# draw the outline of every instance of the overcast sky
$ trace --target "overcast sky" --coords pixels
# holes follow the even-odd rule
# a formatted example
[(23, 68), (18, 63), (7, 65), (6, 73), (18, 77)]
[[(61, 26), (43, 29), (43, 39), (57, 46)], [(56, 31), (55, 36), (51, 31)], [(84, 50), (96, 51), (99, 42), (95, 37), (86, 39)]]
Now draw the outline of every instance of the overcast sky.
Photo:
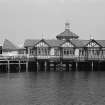
[(23, 43), (25, 39), (41, 39), (43, 33), (43, 37), (48, 39), (55, 38), (57, 34), (64, 31), (64, 23), (67, 21), (69, 21), (71, 25), (70, 26), (72, 31), (76, 33), (80, 36), (80, 39), (89, 39), (91, 34), (96, 39), (105, 39), (105, 0), (0, 0), (0, 41), (2, 42), (4, 38), (6, 38), (10, 40), (14, 43), (18, 44), (22, 44)]

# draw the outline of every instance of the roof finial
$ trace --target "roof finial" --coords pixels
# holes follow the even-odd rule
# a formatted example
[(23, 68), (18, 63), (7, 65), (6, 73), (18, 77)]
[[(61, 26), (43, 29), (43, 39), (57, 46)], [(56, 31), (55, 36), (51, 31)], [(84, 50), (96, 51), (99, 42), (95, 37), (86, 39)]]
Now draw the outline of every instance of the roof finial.
[(44, 36), (42, 32), (42, 39), (44, 39)]
[(90, 39), (93, 40), (94, 38), (94, 36), (90, 35)]
[(70, 28), (70, 24), (71, 23), (67, 22), (65, 24), (65, 30), (69, 30)]

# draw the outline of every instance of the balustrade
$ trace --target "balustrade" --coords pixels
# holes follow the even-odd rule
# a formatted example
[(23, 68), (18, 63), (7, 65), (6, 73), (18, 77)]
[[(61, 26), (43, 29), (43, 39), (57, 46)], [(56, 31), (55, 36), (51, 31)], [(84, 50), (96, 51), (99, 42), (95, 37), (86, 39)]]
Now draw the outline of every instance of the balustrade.
[(58, 58), (67, 59), (81, 60), (105, 60), (105, 55), (104, 54), (94, 55), (89, 54), (87, 55), (81, 55), (77, 56), (72, 54), (73, 55), (40, 55), (36, 56), (38, 55), (26, 54), (18, 54), (15, 56), (9, 56), (1, 54), (0, 57), (1, 60), (7, 60), (5, 59), (10, 60), (29, 60), (42, 59), (60, 59)]

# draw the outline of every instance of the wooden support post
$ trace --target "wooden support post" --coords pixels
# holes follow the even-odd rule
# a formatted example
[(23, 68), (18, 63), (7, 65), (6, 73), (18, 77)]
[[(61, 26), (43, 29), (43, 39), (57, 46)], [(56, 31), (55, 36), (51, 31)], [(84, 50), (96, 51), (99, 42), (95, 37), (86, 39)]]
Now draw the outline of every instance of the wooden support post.
[(51, 71), (51, 63), (49, 62), (48, 66), (49, 64), (49, 71)]
[(69, 71), (69, 65), (70, 64), (66, 63), (66, 71)]
[(39, 70), (39, 62), (37, 60), (37, 73)]
[(54, 71), (56, 71), (56, 64), (54, 62)]
[(98, 69), (99, 71), (101, 66), (100, 65), (100, 61), (98, 61)]
[(94, 65), (92, 60), (92, 72), (94, 69)]
[[(0, 62), (0, 74), (2, 71), (2, 67)], [(6, 72), (7, 70), (7, 64), (6, 66)]]
[(49, 63), (47, 61), (47, 69), (49, 72)]
[(72, 69), (72, 65), (74, 64), (69, 64), (68, 67), (68, 71), (71, 71)]
[(60, 63), (60, 71), (63, 71), (62, 60)]
[(68, 71), (67, 62), (66, 64), (66, 71)]
[(45, 61), (45, 73), (47, 70), (47, 61)]
[(10, 61), (8, 59), (8, 73), (10, 73)]
[(19, 59), (19, 72), (21, 72), (21, 63)]
[(76, 72), (78, 69), (78, 62), (76, 62)]
[(26, 72), (28, 72), (28, 61), (26, 61)]

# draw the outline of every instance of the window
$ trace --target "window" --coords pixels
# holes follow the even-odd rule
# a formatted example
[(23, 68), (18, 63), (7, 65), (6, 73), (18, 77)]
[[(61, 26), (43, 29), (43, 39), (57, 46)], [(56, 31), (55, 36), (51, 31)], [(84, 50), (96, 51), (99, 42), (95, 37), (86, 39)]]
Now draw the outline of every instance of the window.
[(41, 52), (39, 47), (38, 50), (38, 55), (41, 55)]
[(31, 48), (30, 50), (30, 54), (33, 54), (34, 52)]
[(63, 55), (70, 56), (68, 55), (73, 55), (74, 53), (74, 49), (66, 48), (63, 50)]
[(64, 49), (64, 55), (66, 55), (66, 51)]
[(69, 50), (67, 50), (67, 55), (69, 55)]

